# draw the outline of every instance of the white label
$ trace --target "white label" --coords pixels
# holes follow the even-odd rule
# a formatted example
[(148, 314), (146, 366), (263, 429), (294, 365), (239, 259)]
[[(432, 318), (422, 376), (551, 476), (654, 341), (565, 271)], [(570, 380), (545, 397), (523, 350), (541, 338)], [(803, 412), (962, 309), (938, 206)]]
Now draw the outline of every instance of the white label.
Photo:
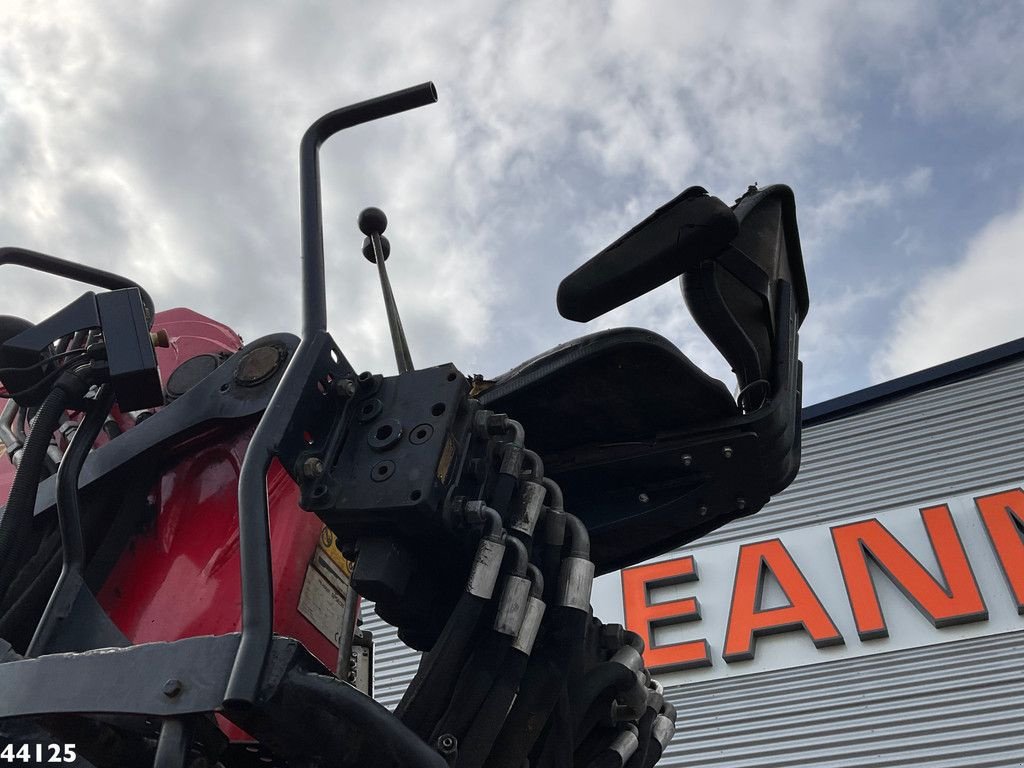
[(340, 635), (345, 603), (349, 590), (349, 580), (338, 566), (317, 547), (312, 561), (307, 569), (299, 599), (298, 610), (306, 618), (326, 637), (336, 646), (340, 646)]

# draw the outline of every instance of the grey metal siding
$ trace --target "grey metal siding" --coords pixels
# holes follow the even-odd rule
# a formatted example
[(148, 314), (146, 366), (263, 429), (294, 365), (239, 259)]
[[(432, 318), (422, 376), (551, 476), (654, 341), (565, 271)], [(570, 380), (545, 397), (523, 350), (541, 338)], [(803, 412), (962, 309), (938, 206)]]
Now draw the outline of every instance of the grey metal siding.
[(372, 602), (363, 600), (361, 608), (362, 628), (373, 632), (373, 697), (390, 710), (394, 710), (415, 673), (419, 663), (420, 654), (404, 645), (398, 637), (396, 628), (382, 621), (374, 612)]
[(694, 767), (781, 768), (788, 766), (840, 766), (844, 768), (894, 766), (1019, 766), (1024, 758), (1024, 720), (1019, 716), (1024, 702), (1024, 633), (1018, 632), (911, 650), (667, 689), (667, 698), (678, 708), (677, 735), (658, 766)]
[(734, 522), (700, 540), (701, 546), (865, 515), (904, 505), (923, 503), (1020, 479), (1024, 466), (1024, 358), (959, 382), (887, 401), (833, 421), (806, 427), (803, 436), (803, 457), (800, 471), (794, 483), (757, 514)]
[[(1024, 633), (1009, 634), (672, 688), (665, 692), (679, 710), (679, 731), (660, 765), (669, 766), (1024, 766), (1024, 721), (1019, 714), (1024, 703)], [(983, 372), (971, 378), (873, 404), (833, 421), (808, 426), (804, 432), (802, 468), (796, 481), (764, 510), (701, 539), (701, 545), (737, 540), (949, 497), (1018, 480), (1024, 471), (1024, 358)], [(400, 644), (394, 631), (364, 608), (365, 626), (376, 631), (376, 696), (391, 708), (415, 671), (418, 656)]]

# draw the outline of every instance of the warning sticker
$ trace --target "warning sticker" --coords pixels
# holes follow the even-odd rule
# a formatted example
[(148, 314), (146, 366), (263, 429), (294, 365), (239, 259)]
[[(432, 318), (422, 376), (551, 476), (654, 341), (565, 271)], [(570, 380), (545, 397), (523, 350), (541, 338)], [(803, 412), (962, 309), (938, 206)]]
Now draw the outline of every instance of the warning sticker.
[(341, 554), (336, 545), (336, 540), (332, 532), (324, 527), (318, 545), (308, 566), (299, 599), (298, 611), (335, 645), (339, 646), (345, 602), (350, 590), (351, 565)]
[(352, 563), (344, 557), (337, 545), (337, 537), (328, 527), (324, 526), (321, 532), (318, 546), (342, 571), (347, 576), (351, 575)]

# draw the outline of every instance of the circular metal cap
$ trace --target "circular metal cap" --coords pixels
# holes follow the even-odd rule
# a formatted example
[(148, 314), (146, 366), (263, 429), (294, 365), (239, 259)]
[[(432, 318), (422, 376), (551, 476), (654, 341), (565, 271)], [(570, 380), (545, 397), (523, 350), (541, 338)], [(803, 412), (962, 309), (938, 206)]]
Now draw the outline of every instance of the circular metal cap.
[(213, 354), (204, 353), (193, 357), (180, 364), (170, 375), (167, 381), (166, 392), (168, 399), (172, 400), (181, 396), (217, 369), (221, 362), (219, 358)]
[(268, 380), (278, 371), (285, 356), (283, 350), (275, 346), (262, 346), (249, 351), (240, 361), (234, 375), (235, 382), (241, 386), (246, 387), (256, 386)]

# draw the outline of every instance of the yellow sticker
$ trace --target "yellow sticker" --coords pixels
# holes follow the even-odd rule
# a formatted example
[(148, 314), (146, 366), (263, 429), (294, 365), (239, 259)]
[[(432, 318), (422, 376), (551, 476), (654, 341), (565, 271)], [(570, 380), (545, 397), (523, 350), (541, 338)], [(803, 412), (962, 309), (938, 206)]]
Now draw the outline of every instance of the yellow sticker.
[(350, 577), (353, 565), (342, 553), (337, 545), (337, 538), (333, 532), (326, 526), (324, 526), (320, 535), (318, 546), (342, 571), (346, 577)]
[(445, 445), (438, 463), (436, 474), (438, 481), (443, 484), (447, 483), (448, 476), (456, 450), (456, 445), (450, 433), (448, 434)]

